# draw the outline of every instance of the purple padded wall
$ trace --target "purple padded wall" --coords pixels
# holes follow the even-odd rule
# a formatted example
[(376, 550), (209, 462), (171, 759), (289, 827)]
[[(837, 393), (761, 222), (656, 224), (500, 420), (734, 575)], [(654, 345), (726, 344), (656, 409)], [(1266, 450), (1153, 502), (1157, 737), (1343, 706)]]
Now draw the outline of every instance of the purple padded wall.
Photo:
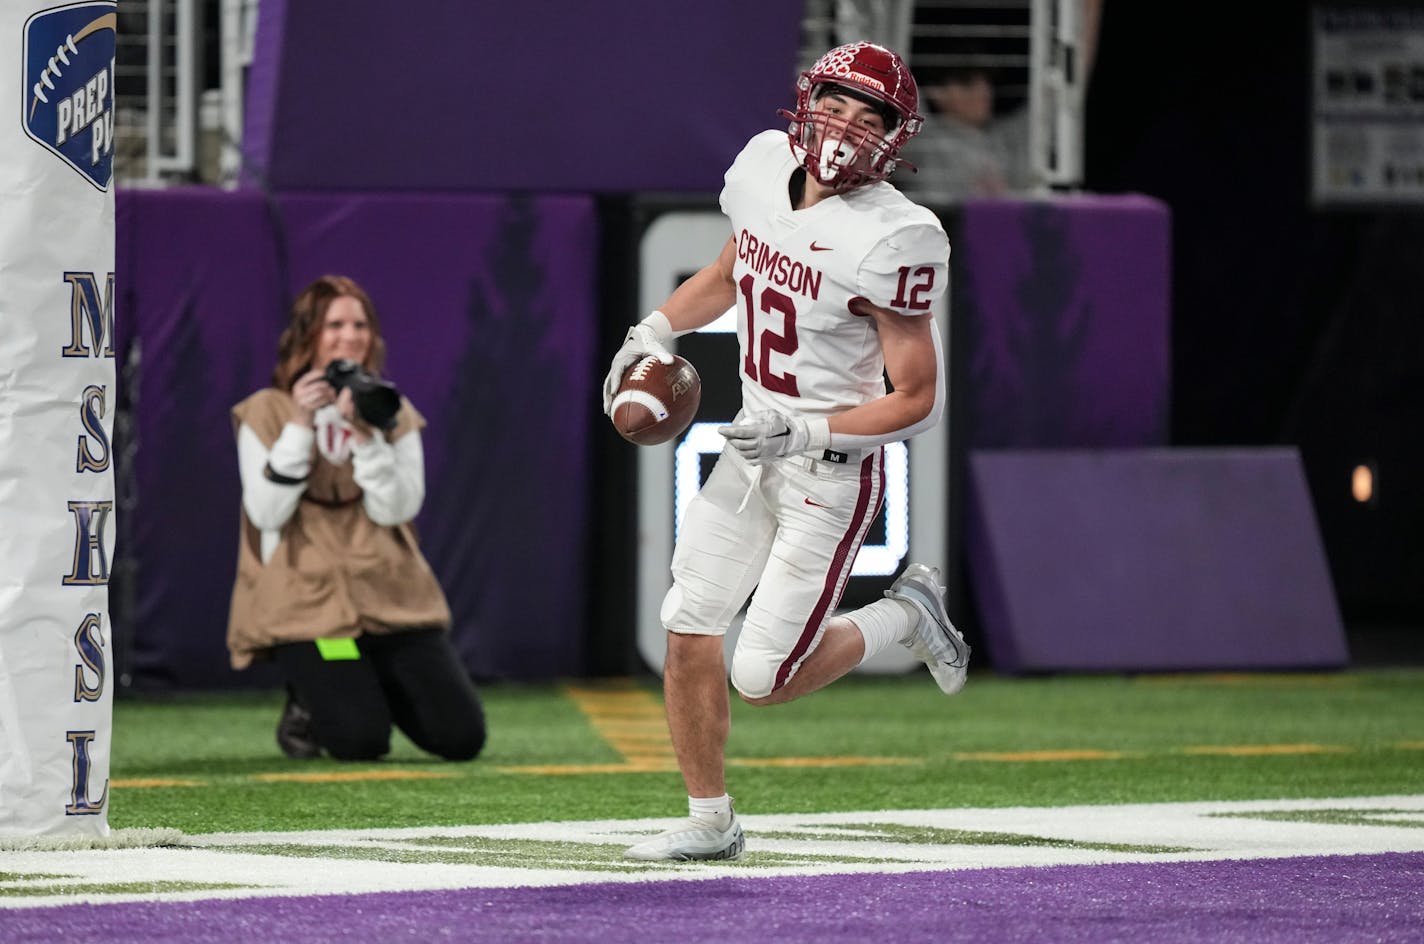
[(956, 358), (969, 372), (962, 384), (967, 441), (971, 448), (1155, 446), (1167, 443), (1170, 394), (1170, 213), (1164, 204), (1149, 197), (1080, 195), (1049, 200), (997, 200), (966, 203), (955, 232), (953, 310), (968, 352)]
[(252, 166), (245, 180), (258, 183), (257, 170), (272, 189), (401, 189), (585, 191), (718, 190), (727, 165), (752, 133), (784, 124), (775, 109), (792, 104), (803, 3), (786, 0), (734, 0), (697, 4), (626, 0), (610, 3), (467, 3), (433, 0), (362, 4), (335, 0), (263, 0), (250, 72), (244, 150)]
[(1341, 621), (1298, 454), (1293, 448), (1205, 450), (981, 451), (971, 456), (969, 563), (990, 661), (1002, 672), (1286, 669), (1339, 667), (1348, 659)]
[(116, 636), (132, 639), (135, 685), (146, 688), (200, 688), (242, 683), (227, 667), (224, 634), (235, 561), (239, 488), (229, 407), (269, 381), (291, 294), (321, 273), (351, 275), (371, 292), (390, 349), (386, 372), (426, 416), (427, 499), (417, 522), (423, 546), (451, 601), (456, 646), (473, 672), (482, 677), (546, 678), (580, 673), (584, 660), (588, 447), (596, 406), (596, 220), (591, 197), (367, 194), (287, 195), (269, 203), (256, 193), (120, 190), (117, 203), (116, 349), (122, 351), (120, 397), (131, 399), (137, 426), (118, 448), (132, 484), (121, 509), (116, 567), (136, 568), (131, 609)]

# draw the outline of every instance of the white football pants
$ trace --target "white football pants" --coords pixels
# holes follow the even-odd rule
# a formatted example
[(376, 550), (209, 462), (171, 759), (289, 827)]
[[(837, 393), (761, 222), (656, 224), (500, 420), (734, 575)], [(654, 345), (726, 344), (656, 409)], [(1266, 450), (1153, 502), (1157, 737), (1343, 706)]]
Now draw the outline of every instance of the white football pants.
[(732, 660), (731, 682), (746, 698), (761, 698), (784, 685), (819, 642), (824, 623), (838, 605), (859, 548), (884, 501), (883, 449), (875, 448), (842, 464), (800, 457), (779, 458), (756, 468), (727, 446), (724, 450), (703, 487), (686, 508), (672, 562), (674, 584), (663, 602), (660, 617), (665, 630), (682, 634), (722, 635), (755, 588)]

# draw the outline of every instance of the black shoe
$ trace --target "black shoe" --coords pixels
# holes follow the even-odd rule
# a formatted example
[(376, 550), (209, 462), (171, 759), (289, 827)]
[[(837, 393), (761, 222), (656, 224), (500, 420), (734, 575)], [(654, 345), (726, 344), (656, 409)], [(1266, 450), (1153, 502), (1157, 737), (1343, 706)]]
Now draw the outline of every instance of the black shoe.
[(308, 710), (300, 704), (289, 689), (288, 699), (276, 729), (276, 740), (283, 753), (289, 758), (298, 759), (311, 759), (321, 756), (321, 749), (312, 737), (311, 730), (311, 716)]

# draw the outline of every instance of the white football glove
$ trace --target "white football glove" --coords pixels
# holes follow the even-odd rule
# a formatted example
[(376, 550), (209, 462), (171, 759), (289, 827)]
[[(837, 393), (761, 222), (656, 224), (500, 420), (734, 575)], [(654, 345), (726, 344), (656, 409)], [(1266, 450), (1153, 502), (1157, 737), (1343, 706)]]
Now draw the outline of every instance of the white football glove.
[(621, 347), (614, 355), (602, 389), (604, 415), (611, 415), (612, 402), (619, 389), (624, 374), (631, 366), (648, 355), (656, 355), (662, 364), (673, 363), (673, 356), (657, 332), (644, 321), (630, 328)]
[(749, 414), (736, 424), (720, 426), (718, 430), (741, 456), (753, 464), (760, 464), (777, 457), (823, 450), (829, 445), (828, 421), (823, 418), (808, 418), (788, 416), (772, 411)]

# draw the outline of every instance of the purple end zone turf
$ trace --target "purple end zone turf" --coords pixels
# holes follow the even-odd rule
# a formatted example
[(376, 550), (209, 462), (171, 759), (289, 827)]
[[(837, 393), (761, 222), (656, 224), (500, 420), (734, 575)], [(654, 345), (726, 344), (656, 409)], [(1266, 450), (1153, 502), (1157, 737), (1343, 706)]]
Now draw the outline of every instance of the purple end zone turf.
[(72, 906), (0, 911), (0, 940), (8, 942), (91, 939), (108, 942), (395, 941), (776, 941), (780, 944), (843, 942), (1108, 942), (1293, 944), (1342, 941), (1419, 942), (1424, 928), (1424, 853), (1391, 854), (1261, 860), (986, 869), (973, 871), (611, 883), (546, 888), (513, 888), (331, 896)]

